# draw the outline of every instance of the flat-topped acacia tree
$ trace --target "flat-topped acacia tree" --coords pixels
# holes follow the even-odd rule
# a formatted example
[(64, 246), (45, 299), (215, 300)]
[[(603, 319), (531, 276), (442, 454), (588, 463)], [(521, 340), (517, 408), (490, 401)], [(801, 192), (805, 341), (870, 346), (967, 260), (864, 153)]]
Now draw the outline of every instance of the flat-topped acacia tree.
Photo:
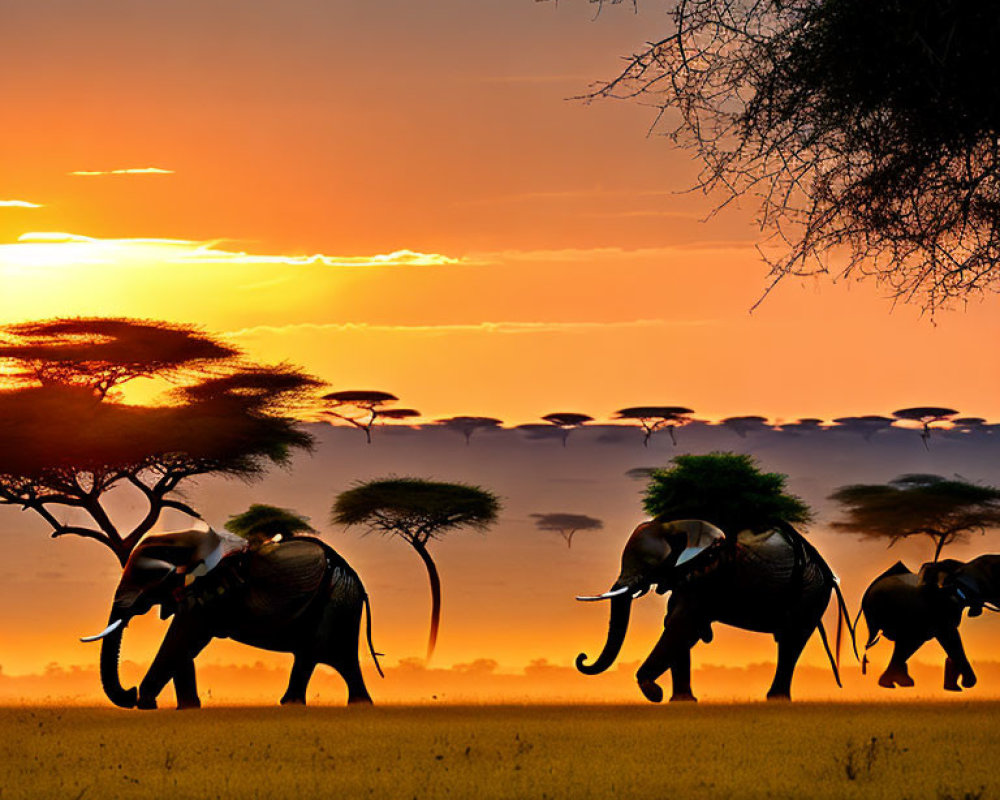
[(959, 413), (957, 410), (943, 407), (911, 407), (892, 412), (894, 417), (898, 419), (917, 422), (921, 424), (921, 438), (926, 449), (929, 449), (929, 443), (931, 432), (931, 425), (935, 422), (943, 422)]
[(391, 478), (362, 483), (338, 495), (332, 509), (332, 522), (347, 526), (365, 526), (369, 531), (399, 537), (412, 546), (425, 565), (430, 583), (432, 602), (430, 629), (427, 651), (427, 661), (433, 656), (439, 628), (441, 608), (441, 589), (438, 571), (428, 549), (429, 542), (459, 528), (485, 530), (496, 521), (501, 504), (496, 495), (480, 487), (457, 483), (436, 482), (415, 478)]
[(593, 422), (593, 417), (586, 414), (574, 412), (555, 412), (543, 416), (542, 419), (559, 429), (563, 446), (565, 447), (569, 436), (572, 431), (583, 426), (589, 422)]
[(684, 425), (691, 421), (689, 415), (694, 413), (692, 409), (678, 406), (642, 406), (621, 409), (616, 412), (616, 419), (634, 420), (638, 421), (643, 431), (643, 445), (647, 447), (653, 434), (662, 429), (667, 429), (672, 442), (676, 447), (677, 442), (674, 431), (676, 427)]
[(934, 474), (907, 474), (898, 477), (886, 484), (855, 484), (841, 487), (829, 497), (840, 505), (845, 514), (844, 519), (833, 522), (831, 527), (842, 532), (859, 534), (867, 538), (882, 539), (891, 545), (902, 539), (925, 534), (934, 542), (934, 561), (939, 560), (943, 548), (951, 543), (965, 540), (971, 533), (1000, 528), (1000, 491), (997, 487), (975, 484), (960, 480), (950, 480)]
[(582, 514), (562, 512), (552, 512), (550, 513), (533, 513), (529, 515), (535, 522), (535, 526), (538, 530), (557, 533), (567, 542), (567, 547), (571, 548), (574, 535), (580, 530), (601, 530), (605, 527), (602, 520)]
[(406, 419), (421, 416), (417, 410), (406, 408), (392, 408), (386, 407), (399, 400), (396, 396), (387, 392), (375, 390), (343, 390), (326, 394), (322, 398), (326, 405), (321, 413), (346, 422), (364, 432), (368, 444), (372, 444), (372, 431), (378, 419)]
[[(53, 537), (75, 535), (101, 542), (124, 564), (139, 539), (153, 528), (165, 508), (199, 516), (180, 496), (181, 486), (200, 476), (215, 475), (250, 480), (262, 475), (269, 465), (287, 463), (293, 450), (311, 448), (312, 440), (289, 414), (319, 383), (289, 366), (265, 367), (240, 361), (236, 350), (189, 326), (126, 319), (82, 318), (19, 324), (0, 328), (0, 362), (9, 378), (0, 381), (0, 504), (33, 511), (51, 527)], [(166, 378), (178, 384), (163, 405), (130, 405), (121, 401), (117, 388), (139, 378)], [(111, 493), (130, 493), (139, 513), (129, 520), (113, 518), (106, 501)]]

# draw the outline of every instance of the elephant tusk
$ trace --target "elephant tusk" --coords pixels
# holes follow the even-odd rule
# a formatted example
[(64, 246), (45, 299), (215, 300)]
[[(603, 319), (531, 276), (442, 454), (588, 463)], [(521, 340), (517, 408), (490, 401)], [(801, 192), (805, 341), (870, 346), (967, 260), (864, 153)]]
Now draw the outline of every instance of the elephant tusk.
[(649, 591), (649, 587), (646, 587), (635, 592), (632, 596), (633, 599), (637, 599), (645, 595)]
[(90, 642), (102, 639), (116, 630), (123, 625), (123, 619), (117, 619), (106, 627), (103, 631), (95, 635), (80, 638), (80, 642)]
[(610, 590), (600, 595), (594, 596), (578, 596), (575, 598), (579, 601), (589, 602), (610, 599), (630, 591), (629, 587), (625, 586), (614, 590)]

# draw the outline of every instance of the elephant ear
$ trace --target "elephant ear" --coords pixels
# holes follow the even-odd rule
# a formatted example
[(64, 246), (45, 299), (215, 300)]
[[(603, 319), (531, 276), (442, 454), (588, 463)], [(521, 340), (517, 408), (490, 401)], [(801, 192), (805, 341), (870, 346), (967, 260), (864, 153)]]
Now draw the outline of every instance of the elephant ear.
[(681, 566), (690, 561), (714, 544), (725, 539), (725, 534), (721, 529), (703, 520), (679, 520), (664, 524), (665, 529), (669, 526), (673, 531), (684, 534), (684, 547), (677, 559), (676, 566)]
[(248, 589), (247, 603), (248, 609), (261, 620), (272, 619), (280, 621), (294, 615), (308, 604), (323, 586), (327, 570), (327, 556), (325, 548), (319, 543), (308, 539), (292, 539), (278, 543), (265, 545), (257, 550), (251, 551), (246, 574)]
[(944, 588), (946, 584), (956, 573), (959, 569), (965, 566), (963, 562), (953, 559), (945, 559), (937, 562), (929, 562), (922, 565), (918, 573), (918, 585), (922, 587), (930, 587), (936, 589)]

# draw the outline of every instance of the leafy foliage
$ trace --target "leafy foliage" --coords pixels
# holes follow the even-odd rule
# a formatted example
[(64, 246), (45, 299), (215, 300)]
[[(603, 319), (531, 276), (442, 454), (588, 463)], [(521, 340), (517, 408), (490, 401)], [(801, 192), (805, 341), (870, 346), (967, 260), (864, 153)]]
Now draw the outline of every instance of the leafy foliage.
[(225, 524), (227, 530), (247, 540), (252, 545), (259, 545), (277, 536), (287, 539), (301, 533), (317, 533), (309, 523), (308, 517), (303, 516), (289, 509), (263, 504), (252, 504), (245, 512), (231, 516)]
[[(196, 516), (197, 512), (179, 498), (180, 484), (198, 475), (215, 474), (249, 480), (260, 476), (270, 464), (286, 464), (294, 449), (310, 449), (312, 440), (288, 413), (319, 383), (286, 365), (270, 368), (224, 359), (221, 354), (236, 352), (191, 329), (165, 324), (166, 336), (160, 340), (152, 331), (157, 323), (135, 321), (140, 344), (132, 352), (123, 344), (132, 341), (128, 320), (110, 320), (117, 336), (111, 357), (102, 320), (53, 321), (31, 328), (34, 341), (30, 350), (5, 349), (6, 363), (16, 377), (0, 390), (0, 504), (18, 505), (39, 515), (52, 527), (52, 536), (75, 535), (93, 539), (110, 548), (123, 564), (142, 535), (152, 529), (164, 509), (171, 508)], [(181, 360), (176, 335), (194, 337), (198, 354), (214, 353), (211, 375), (194, 384), (174, 389), (170, 405), (142, 406), (124, 404), (107, 389), (140, 377), (177, 377), (194, 368), (202, 359)], [(140, 521), (127, 530), (121, 530), (102, 501), (116, 488), (136, 493), (143, 509)], [(67, 328), (73, 331), (72, 360), (60, 350)], [(70, 525), (60, 519), (60, 509), (71, 509), (83, 520)], [(22, 334), (25, 325), (0, 329), (7, 341)], [(53, 341), (47, 345), (40, 331), (52, 325)], [(44, 362), (43, 353), (56, 352), (53, 365)], [(165, 342), (162, 354), (154, 348), (157, 341)]]
[(752, 456), (727, 452), (716, 452), (706, 455), (679, 455), (672, 460), (673, 466), (652, 472), (642, 505), (649, 514), (664, 519), (702, 519), (719, 527), (728, 535), (734, 535), (743, 529), (764, 530), (780, 522), (807, 522), (811, 517), (810, 509), (799, 498), (784, 491), (787, 478), (785, 474), (761, 472)]
[(949, 480), (934, 474), (905, 474), (885, 484), (858, 484), (841, 487), (829, 497), (842, 506), (846, 514), (845, 519), (832, 523), (832, 527), (843, 532), (860, 534), (865, 537), (888, 540), (890, 546), (899, 540), (917, 535), (927, 535), (935, 544), (934, 561), (938, 560), (943, 548), (948, 544), (966, 539), (971, 533), (1000, 528), (1000, 489), (959, 480)]

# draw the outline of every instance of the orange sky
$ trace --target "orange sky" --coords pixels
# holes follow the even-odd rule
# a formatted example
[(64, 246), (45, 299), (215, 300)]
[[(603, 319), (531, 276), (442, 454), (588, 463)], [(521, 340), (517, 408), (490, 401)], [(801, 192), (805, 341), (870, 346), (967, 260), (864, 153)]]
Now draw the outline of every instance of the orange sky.
[[(257, 359), (298, 363), (336, 387), (390, 390), (430, 419), (451, 414), (485, 414), (523, 423), (555, 410), (578, 410), (606, 420), (619, 407), (643, 404), (687, 405), (707, 419), (746, 413), (786, 419), (889, 412), (903, 406), (933, 404), (1000, 419), (1000, 376), (994, 351), (1000, 328), (995, 296), (930, 320), (911, 307), (891, 307), (874, 286), (816, 281), (784, 284), (752, 315), (766, 276), (753, 246), (752, 207), (732, 209), (705, 223), (713, 200), (682, 192), (694, 181), (696, 166), (659, 136), (646, 136), (651, 110), (624, 103), (585, 104), (566, 100), (615, 70), (619, 58), (665, 27), (660, 4), (607, 6), (598, 20), (585, 2), (342, 0), (177, 0), (168, 4), (107, 0), (41, 0), (5, 5), (0, 13), (0, 47), (10, 71), (4, 87), (8, 112), (0, 155), (0, 322), (64, 315), (125, 315), (198, 323), (246, 348)], [(30, 670), (42, 663), (27, 650), (0, 663)], [(10, 536), (22, 523), (15, 511), (0, 508), (0, 529)], [(37, 644), (28, 624), (18, 629), (26, 648)]]

